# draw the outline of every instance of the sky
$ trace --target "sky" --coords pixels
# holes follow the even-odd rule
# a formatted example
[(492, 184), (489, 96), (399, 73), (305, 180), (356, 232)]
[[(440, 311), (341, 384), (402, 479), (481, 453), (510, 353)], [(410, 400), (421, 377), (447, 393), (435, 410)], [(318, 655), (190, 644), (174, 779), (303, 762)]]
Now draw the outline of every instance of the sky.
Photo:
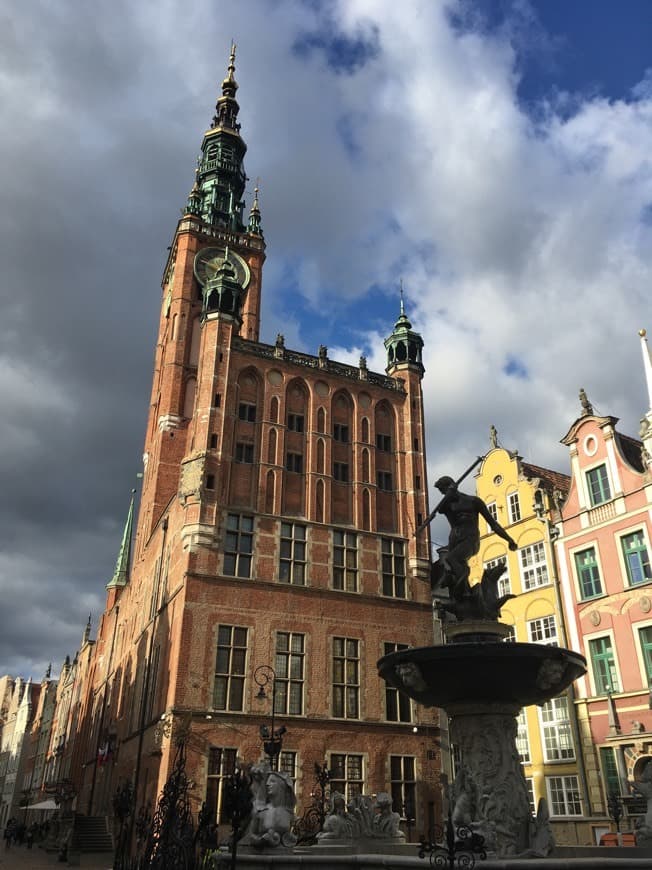
[(324, 343), (331, 358), (356, 362), (362, 352), (375, 372), (385, 369), (383, 342), (398, 315), (401, 280), (409, 318), (424, 338), (427, 451), (431, 483), (444, 473), (456, 476), (489, 447), (489, 425), (497, 426), (500, 444), (533, 463), (568, 472), (568, 455), (559, 442), (580, 411), (577, 391), (583, 386), (598, 413), (620, 417), (620, 430), (635, 437), (648, 404), (637, 331), (652, 324), (648, 301), (652, 275), (652, 10), (649, 0), (400, 0), (111, 0), (14, 3), (0, 2), (0, 300), (0, 672), (40, 680), (50, 660), (56, 675), (66, 654), (76, 654), (89, 613), (96, 627), (116, 558), (132, 487), (138, 486), (166, 251), (191, 186), (202, 135), (210, 122), (234, 38), (249, 205), (257, 178), (267, 250), (263, 287), (263, 342), (283, 331), (287, 346), (313, 354)]

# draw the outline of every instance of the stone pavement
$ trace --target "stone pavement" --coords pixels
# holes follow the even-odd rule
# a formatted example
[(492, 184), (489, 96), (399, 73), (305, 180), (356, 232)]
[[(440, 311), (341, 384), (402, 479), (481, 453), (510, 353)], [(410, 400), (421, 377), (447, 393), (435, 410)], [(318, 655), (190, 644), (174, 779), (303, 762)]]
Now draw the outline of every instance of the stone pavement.
[[(9, 850), (5, 850), (3, 843), (0, 847), (0, 870), (53, 870), (65, 868), (71, 865), (58, 861), (56, 853), (48, 853), (34, 846), (30, 851), (24, 846), (13, 845)], [(112, 853), (98, 853), (94, 854), (81, 854), (78, 866), (86, 870), (111, 870), (113, 859)]]

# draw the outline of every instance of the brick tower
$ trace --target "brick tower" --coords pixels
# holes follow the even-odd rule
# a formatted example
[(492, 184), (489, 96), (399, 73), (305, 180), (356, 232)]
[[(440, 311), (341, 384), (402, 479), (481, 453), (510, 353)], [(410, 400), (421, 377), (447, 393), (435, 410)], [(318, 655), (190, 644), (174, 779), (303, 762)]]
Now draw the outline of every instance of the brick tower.
[(261, 282), (265, 252), (257, 190), (246, 223), (243, 214), (245, 144), (239, 132), (234, 48), (211, 127), (204, 135), (195, 183), (175, 232), (165, 270), (149, 420), (145, 441), (143, 486), (131, 563), (129, 568), (130, 517), (98, 634), (94, 687), (92, 742), (79, 777), (80, 803), (93, 813), (110, 812), (111, 797), (120, 780), (133, 780), (137, 807), (155, 800), (170, 771), (177, 729), (188, 728), (187, 749), (194, 812), (204, 800), (219, 820), (223, 782), (238, 757), (249, 763), (262, 757), (261, 727), (286, 731), (276, 762), (295, 779), (299, 815), (310, 803), (315, 763), (328, 763), (335, 787), (347, 793), (392, 791), (396, 808), (424, 830), (436, 813), (435, 714), (417, 709), (378, 679), (376, 660), (393, 649), (432, 642), (428, 536), (413, 533), (428, 512), (424, 444), (421, 343), (403, 310), (387, 343), (387, 374), (331, 361), (324, 346), (315, 356), (288, 350), (280, 334), (274, 345), (259, 342)]

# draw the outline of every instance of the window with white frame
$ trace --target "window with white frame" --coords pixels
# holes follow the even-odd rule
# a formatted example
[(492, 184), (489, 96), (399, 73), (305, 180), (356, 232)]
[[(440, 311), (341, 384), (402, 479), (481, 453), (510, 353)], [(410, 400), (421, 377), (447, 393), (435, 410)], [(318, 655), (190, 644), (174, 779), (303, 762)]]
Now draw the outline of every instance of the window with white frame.
[(242, 712), (243, 706), (248, 628), (226, 625), (219, 625), (218, 629), (217, 648), (213, 697), (213, 709), (234, 712)]
[(516, 747), (521, 763), (528, 763), (531, 761), (526, 713), (525, 709), (521, 709), (517, 718), (517, 728)]
[(333, 716), (339, 718), (358, 719), (360, 715), (360, 706), (359, 702), (360, 690), (360, 645), (357, 639), (334, 637), (333, 642)]
[[(486, 506), (489, 513), (495, 522), (498, 522), (498, 512), (497, 505), (495, 501), (489, 503), (488, 502)], [(489, 532), (493, 531), (487, 523), (487, 528)]]
[(549, 578), (545, 552), (545, 547), (543, 542), (537, 542), (537, 543), (521, 548), (519, 552), (523, 590), (527, 590), (548, 584)]
[(525, 781), (530, 809), (531, 815), (536, 815), (535, 797), (534, 790), (533, 777), (526, 777)]
[[(402, 692), (385, 682), (385, 697), (386, 719), (389, 721), (404, 722), (408, 722), (412, 721), (412, 711), (410, 698)], [(383, 646), (383, 654), (386, 655), (409, 648), (407, 644), (385, 642)]]
[(609, 479), (606, 465), (602, 464), (586, 472), (586, 479), (591, 506), (596, 506), (605, 503), (611, 499), (611, 493)]
[(281, 750), (279, 757), (279, 771), (286, 774), (292, 781), (292, 782), (296, 787), (297, 767), (297, 751)]
[(333, 534), (333, 585), (335, 589), (352, 592), (356, 592), (358, 587), (357, 533), (335, 530)]
[(224, 575), (246, 578), (250, 577), (253, 548), (253, 517), (236, 514), (228, 514), (226, 525), (224, 564)]
[(331, 753), (329, 767), (331, 772), (330, 787), (331, 794), (336, 791), (342, 794), (347, 801), (354, 797), (363, 793), (364, 775), (363, 757), (361, 754)]
[(578, 777), (574, 775), (556, 776), (546, 777), (546, 784), (549, 808), (552, 816), (578, 816), (582, 814), (581, 798)]
[(652, 570), (646, 541), (642, 530), (621, 536), (621, 544), (629, 585), (636, 585), (652, 581)]
[(517, 638), (516, 637), (516, 630), (514, 625), (509, 625), (511, 626), (507, 626), (508, 632), (504, 638), (503, 637), (503, 642), (516, 642)]
[(500, 597), (508, 594), (511, 592), (508, 568), (507, 563), (507, 557), (504, 555), (488, 561), (484, 563), (484, 569), (491, 569), (500, 565), (504, 567), (504, 570), (498, 581), (497, 588), (497, 592)]
[(416, 774), (416, 765), (414, 756), (390, 755), (390, 778), (392, 802), (392, 808), (394, 812), (398, 812), (403, 819), (415, 820)]
[(228, 822), (225, 810), (225, 788), (227, 778), (235, 772), (237, 753), (237, 748), (210, 747), (208, 754), (208, 764), (205, 799), (206, 808), (210, 814), (209, 818), (218, 824)]
[(306, 577), (306, 527), (296, 523), (289, 523), (281, 522), (279, 578), (281, 582), (297, 585), (305, 585)]
[(300, 633), (278, 631), (276, 637), (276, 645), (275, 666), (276, 676), (274, 685), (275, 713), (282, 715), (295, 715), (299, 716), (303, 714), (304, 671), (305, 653), (305, 635)]
[(382, 538), (381, 543), (382, 571), (383, 595), (401, 598), (406, 598), (405, 541), (389, 538)]
[(509, 522), (512, 523), (518, 522), (521, 518), (521, 513), (520, 502), (518, 492), (514, 492), (509, 495), (507, 500), (508, 506), (508, 510)]
[(552, 699), (541, 706), (539, 713), (542, 727), (544, 752), (544, 761), (549, 762), (575, 759), (575, 753), (572, 738), (567, 696), (563, 695)]
[(558, 646), (558, 640), (556, 622), (554, 615), (542, 617), (527, 621), (527, 629), (530, 642), (548, 645)]

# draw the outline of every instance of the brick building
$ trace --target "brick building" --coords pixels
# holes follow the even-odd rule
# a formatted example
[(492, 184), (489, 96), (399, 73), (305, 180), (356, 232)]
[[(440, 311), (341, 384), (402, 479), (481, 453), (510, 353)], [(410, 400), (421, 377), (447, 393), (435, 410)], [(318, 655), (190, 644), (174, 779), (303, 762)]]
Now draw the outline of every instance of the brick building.
[(155, 802), (173, 763), (175, 732), (186, 727), (192, 808), (196, 813), (204, 800), (219, 820), (223, 779), (238, 757), (249, 763), (262, 757), (260, 725), (277, 728), (286, 728), (278, 764), (295, 779), (299, 814), (310, 802), (315, 763), (328, 763), (335, 787), (347, 793), (392, 791), (396, 807), (423, 831), (437, 814), (435, 711), (417, 710), (377, 677), (376, 660), (403, 645), (422, 646), (432, 642), (428, 534), (413, 535), (428, 512), (423, 413), (421, 340), (402, 311), (386, 343), (387, 374), (331, 361), (324, 346), (315, 356), (288, 350), (281, 335), (273, 345), (259, 342), (261, 286), (265, 249), (257, 191), (246, 222), (243, 216), (244, 174), (233, 52), (211, 126), (204, 135), (195, 183), (173, 237), (163, 277), (161, 313), (145, 447), (143, 487), (132, 548), (133, 502), (88, 672), (89, 681), (78, 733), (87, 735), (71, 773), (78, 792), (77, 809), (92, 814), (110, 813), (112, 794), (126, 778), (135, 785), (136, 808)]

